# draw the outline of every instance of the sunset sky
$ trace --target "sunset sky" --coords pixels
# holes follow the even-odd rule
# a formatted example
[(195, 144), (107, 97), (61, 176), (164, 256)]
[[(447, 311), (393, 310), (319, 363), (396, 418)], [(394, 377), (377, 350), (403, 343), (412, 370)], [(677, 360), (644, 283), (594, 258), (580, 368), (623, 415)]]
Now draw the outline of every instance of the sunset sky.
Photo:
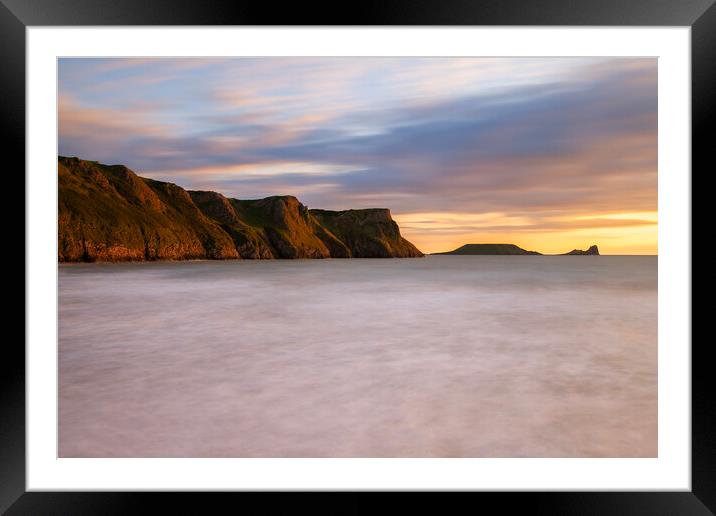
[(59, 154), (113, 164), (124, 164), (142, 176), (172, 182), (188, 189), (216, 190), (230, 197), (246, 199), (293, 194), (311, 208), (339, 209), (389, 207), (404, 236), (425, 252), (446, 251), (467, 243), (511, 243), (547, 254), (598, 245), (602, 254), (657, 254), (657, 60), (652, 58), (308, 58), (80, 59), (59, 59)]

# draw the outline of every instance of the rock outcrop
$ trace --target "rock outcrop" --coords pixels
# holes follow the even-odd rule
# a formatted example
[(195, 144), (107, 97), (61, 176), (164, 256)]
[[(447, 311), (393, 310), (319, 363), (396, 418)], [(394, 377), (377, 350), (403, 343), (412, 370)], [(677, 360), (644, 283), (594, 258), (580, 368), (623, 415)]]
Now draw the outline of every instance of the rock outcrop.
[[(452, 251), (440, 253), (432, 253), (439, 255), (539, 255), (543, 254), (535, 251), (529, 251), (521, 248), (513, 244), (466, 244)], [(567, 253), (562, 254), (557, 256), (576, 255), (600, 255), (596, 245), (592, 245), (587, 251), (575, 249)]]
[(387, 209), (373, 209), (340, 211), (310, 210), (292, 196), (277, 196), (254, 200), (241, 200), (228, 198), (217, 192), (185, 190), (174, 184), (143, 178), (121, 165), (110, 166), (74, 158), (58, 157), (58, 190), (58, 256), (60, 262), (142, 260), (316, 258), (383, 257), (420, 257), (422, 253), (400, 235), (399, 229)]
[(597, 246), (595, 245), (591, 245), (588, 250), (581, 250), (575, 249), (567, 253), (564, 253), (564, 255), (598, 255), (600, 254)]
[(411, 257), (419, 257), (424, 255), (414, 245), (402, 237), (397, 224), (392, 218), (389, 209), (368, 209), (337, 211), (314, 209), (310, 213), (327, 234), (329, 239), (334, 239), (346, 246), (350, 256), (355, 257), (390, 257), (394, 256)]
[(436, 253), (434, 254), (447, 255), (541, 255), (541, 253), (534, 251), (529, 251), (521, 248), (513, 244), (466, 244), (452, 251), (441, 253)]
[(107, 166), (74, 158), (60, 158), (58, 169), (58, 256), (60, 261), (110, 261), (162, 259), (235, 258), (239, 255), (231, 239), (219, 225), (204, 215), (193, 203), (187, 193), (176, 185), (141, 178), (124, 166)]

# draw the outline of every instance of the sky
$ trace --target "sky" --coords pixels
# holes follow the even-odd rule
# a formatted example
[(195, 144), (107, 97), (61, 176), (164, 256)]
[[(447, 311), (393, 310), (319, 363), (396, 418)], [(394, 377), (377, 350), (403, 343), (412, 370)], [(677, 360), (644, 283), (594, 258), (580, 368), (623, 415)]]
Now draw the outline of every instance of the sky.
[(404, 236), (424, 252), (448, 251), (467, 243), (510, 243), (545, 253), (558, 253), (597, 244), (602, 254), (657, 254), (657, 60), (653, 58), (258, 58), (61, 58), (58, 65), (59, 154), (126, 166), (142, 176), (172, 182), (191, 190), (213, 190), (242, 200), (277, 195), (294, 195), (310, 208), (339, 209), (389, 207)]

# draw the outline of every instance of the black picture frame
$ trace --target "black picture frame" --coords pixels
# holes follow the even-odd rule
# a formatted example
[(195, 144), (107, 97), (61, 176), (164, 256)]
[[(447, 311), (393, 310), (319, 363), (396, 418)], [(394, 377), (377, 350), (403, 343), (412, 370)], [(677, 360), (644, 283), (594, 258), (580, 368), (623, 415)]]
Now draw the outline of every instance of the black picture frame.
[[(714, 99), (716, 83), (716, 0), (553, 0), (537, 2), (526, 0), (446, 0), (440, 1), (392, 0), (326, 4), (250, 2), (246, 1), (110, 0), (0, 0), (0, 127), (6, 147), (3, 170), (19, 184), (11, 186), (15, 199), (24, 188), (25, 148), (25, 31), (28, 26), (57, 25), (477, 25), (528, 25), (691, 26), (692, 65), (692, 187), (714, 170), (711, 154), (716, 114)], [(261, 503), (263, 510), (271, 511), (275, 504), (296, 503), (306, 499), (305, 492), (278, 497), (255, 493), (129, 493), (25, 492), (25, 349), (20, 340), (5, 337), (3, 347), (0, 400), (0, 511), (9, 514), (123, 514), (149, 512), (150, 503), (160, 502), (166, 511), (176, 506), (178, 513), (207, 513), (227, 503), (230, 508), (240, 497)], [(539, 514), (603, 514), (704, 515), (716, 513), (716, 404), (709, 397), (716, 387), (708, 355), (710, 340), (691, 339), (692, 355), (692, 490), (688, 492), (541, 492), (461, 493), (460, 498), (474, 508), (497, 506), (502, 514), (525, 510)], [(375, 508), (375, 503), (353, 492), (339, 501), (324, 504), (329, 511), (356, 513)], [(426, 498), (421, 492), (414, 498), (423, 509), (445, 509), (443, 497)], [(709, 216), (692, 211), (692, 234), (710, 236), (698, 230)], [(707, 273), (691, 292), (707, 291), (714, 276)], [(16, 208), (11, 219), (6, 207), (8, 224), (20, 232)], [(696, 306), (692, 302), (692, 326), (695, 330), (693, 314)]]

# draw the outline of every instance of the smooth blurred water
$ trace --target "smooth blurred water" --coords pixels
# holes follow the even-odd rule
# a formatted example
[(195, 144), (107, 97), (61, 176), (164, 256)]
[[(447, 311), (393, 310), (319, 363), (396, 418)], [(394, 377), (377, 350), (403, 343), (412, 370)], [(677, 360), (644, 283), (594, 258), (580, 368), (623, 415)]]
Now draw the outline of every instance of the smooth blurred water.
[(59, 273), (59, 453), (61, 457), (641, 457), (657, 455), (657, 257), (430, 256), (423, 259), (381, 259), (146, 263), (61, 265)]

